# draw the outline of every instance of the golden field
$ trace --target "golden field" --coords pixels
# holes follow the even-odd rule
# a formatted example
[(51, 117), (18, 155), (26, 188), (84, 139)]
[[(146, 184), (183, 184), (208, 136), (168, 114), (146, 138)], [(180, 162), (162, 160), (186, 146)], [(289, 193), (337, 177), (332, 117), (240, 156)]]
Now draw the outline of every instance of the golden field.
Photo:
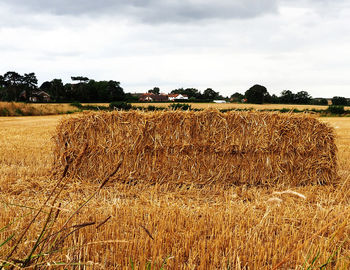
[[(350, 269), (350, 204), (350, 118), (320, 118), (334, 127), (338, 136), (336, 142), (338, 147), (340, 184), (335, 186), (306, 186), (288, 189), (280, 187), (263, 188), (242, 186), (226, 188), (220, 185), (201, 188), (177, 188), (165, 185), (127, 184), (109, 183), (100, 190), (98, 184), (76, 181), (68, 182), (57, 200), (60, 204), (49, 205), (27, 232), (11, 258), (7, 257), (23, 230), (54, 187), (57, 176), (51, 176), (53, 157), (53, 143), (51, 139), (62, 116), (42, 116), (38, 117), (0, 117), (0, 244), (14, 233), (14, 238), (0, 247), (0, 260), (7, 260), (14, 264), (13, 259), (25, 259), (38, 236), (45, 220), (45, 214), (52, 209), (60, 213), (52, 226), (52, 231), (64, 227), (68, 218), (72, 216), (67, 225), (71, 232), (52, 253), (42, 253), (39, 260), (33, 262), (40, 268), (49, 267), (58, 262), (80, 269), (188, 269), (274, 269)], [(76, 209), (92, 194), (98, 192), (81, 210), (74, 214)], [(92, 224), (88, 226), (76, 226), (80, 224)]]
[[(67, 103), (35, 103), (5, 102), (0, 102), (0, 116), (35, 116), (54, 115), (72, 113), (81, 111), (77, 108)], [(313, 105), (282, 104), (254, 104), (232, 103), (216, 104), (218, 103), (188, 103), (192, 109), (219, 109), (217, 110), (239, 109), (268, 110), (294, 109), (303, 110), (311, 109), (322, 110), (326, 110), (329, 106)], [(131, 103), (132, 106), (139, 107), (145, 107), (152, 106), (166, 108), (177, 102), (170, 102), (166, 103)], [(90, 105), (95, 106), (108, 107), (110, 103), (84, 103), (81, 105)], [(350, 110), (350, 107), (345, 107), (346, 110)]]
[[(234, 103), (225, 103), (221, 104), (213, 103), (189, 103), (193, 109), (206, 109), (210, 108), (215, 109), (248, 109), (261, 110), (286, 109), (291, 109), (289, 110), (296, 109), (300, 110), (313, 109), (324, 110), (328, 108), (328, 106), (316, 105), (308, 105), (286, 104), (256, 104)], [(150, 106), (163, 107), (170, 107), (168, 106), (175, 103), (173, 101), (168, 103), (132, 103), (133, 106), (139, 106), (146, 107)], [(350, 107), (345, 107), (346, 110), (350, 109)], [(179, 102), (182, 103), (184, 102)]]
[(77, 108), (68, 104), (43, 104), (33, 103), (27, 104), (29, 103), (9, 102), (0, 102), (0, 116), (17, 116), (28, 115), (32, 116), (45, 115), (51, 115), (64, 114), (72, 112), (78, 112)]

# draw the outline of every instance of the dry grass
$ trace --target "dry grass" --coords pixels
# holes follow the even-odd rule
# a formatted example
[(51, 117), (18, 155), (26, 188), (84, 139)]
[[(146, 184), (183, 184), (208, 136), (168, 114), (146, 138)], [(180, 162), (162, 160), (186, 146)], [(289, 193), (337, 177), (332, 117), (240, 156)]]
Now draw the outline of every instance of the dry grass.
[(337, 180), (336, 149), (333, 130), (313, 117), (303, 114), (290, 114), (243, 112), (220, 113), (216, 110), (206, 110), (199, 112), (170, 111), (164, 112), (110, 112), (88, 113), (62, 122), (57, 129), (55, 154), (58, 168), (64, 169), (67, 160), (74, 160), (85, 146), (87, 146), (79, 168), (70, 168), (72, 172), (76, 171), (76, 177), (88, 181), (95, 181), (109, 174), (123, 158), (123, 166), (115, 177), (118, 182), (133, 182), (187, 184), (227, 184), (267, 185), (284, 184), (290, 186), (314, 183), (331, 184)]
[[(279, 269), (306, 269), (315, 257), (315, 264), (318, 268), (329, 260), (326, 269), (350, 269), (349, 217), (350, 193), (350, 118), (321, 118), (335, 127), (338, 137), (336, 142), (339, 150), (339, 160), (341, 184), (337, 186), (308, 186), (293, 188), (288, 192), (282, 187), (258, 188), (235, 187), (227, 188), (217, 185), (206, 188), (175, 188), (170, 186), (126, 185), (115, 182), (109, 184), (84, 208), (72, 220), (72, 225), (90, 221), (100, 222), (112, 216), (102, 227), (90, 226), (74, 233), (64, 241), (64, 250), (50, 258), (51, 261), (62, 261), (68, 263), (85, 263), (93, 265), (95, 269), (131, 269), (130, 258), (135, 263), (135, 269), (144, 269), (148, 262), (157, 263), (159, 269), (164, 259), (168, 257), (166, 269), (269, 269), (281, 262), (286, 262)], [(19, 232), (29, 221), (32, 210), (18, 205), (37, 208), (44, 200), (54, 183), (49, 181), (50, 169), (53, 161), (51, 137), (61, 116), (0, 118), (0, 228), (12, 221), (16, 221), (4, 231), (0, 232), (0, 241), (13, 232)], [(96, 183), (69, 182), (60, 199), (62, 213), (57, 222), (58, 227), (62, 226), (67, 217), (91, 194), (99, 187)], [(26, 243), (16, 253), (16, 258), (21, 258), (36, 237), (41, 224), (36, 224), (25, 239)], [(4, 258), (15, 242), (12, 241), (0, 248), (0, 259)], [(293, 193), (304, 195), (306, 199)]]
[[(193, 109), (249, 109), (251, 108), (256, 110), (275, 109), (279, 110), (284, 108), (292, 110), (293, 109), (303, 110), (310, 109), (324, 110), (328, 108), (328, 105), (309, 105), (287, 104), (256, 104), (234, 103), (189, 103)], [(178, 102), (163, 102), (159, 103), (131, 103), (131, 105), (138, 107), (144, 107), (153, 106), (167, 108), (172, 104), (176, 103)], [(107, 103), (85, 103), (82, 105), (108, 106), (109, 104)], [(350, 109), (350, 107), (345, 107), (345, 109)], [(179, 102), (182, 103), (187, 103), (185, 102)]]
[[(207, 108), (216, 109), (247, 109), (252, 108), (256, 110), (275, 109), (284, 109), (282, 108), (291, 109), (296, 109), (300, 110), (311, 109), (315, 109), (322, 110), (327, 109), (328, 106), (316, 105), (308, 105), (286, 104), (261, 104), (263, 105), (255, 104), (232, 103), (217, 104), (215, 103), (189, 103), (193, 109), (209, 109)], [(174, 102), (170, 103), (132, 103), (132, 105), (137, 106), (141, 106), (146, 107), (150, 105), (160, 107), (167, 107), (171, 104), (174, 104)], [(350, 107), (346, 107), (346, 109), (350, 109)]]
[(0, 116), (33, 116), (50, 115), (65, 114), (70, 112), (74, 112), (78, 111), (76, 108), (68, 104), (28, 104), (24, 103), (4, 102), (0, 102)]

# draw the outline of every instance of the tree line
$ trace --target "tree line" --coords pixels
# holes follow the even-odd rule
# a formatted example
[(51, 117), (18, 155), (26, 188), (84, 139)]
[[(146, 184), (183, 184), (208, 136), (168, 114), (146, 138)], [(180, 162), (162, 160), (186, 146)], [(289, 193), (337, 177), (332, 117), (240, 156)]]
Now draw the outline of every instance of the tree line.
[[(269, 93), (266, 87), (257, 84), (246, 90), (244, 94), (236, 92), (229, 97), (224, 98), (217, 92), (216, 92), (210, 88), (206, 90), (201, 94), (198, 90), (194, 88), (190, 88), (184, 89), (182, 88), (174, 90), (170, 93), (184, 94), (188, 96), (190, 100), (198, 100), (208, 98), (212, 100), (215, 99), (223, 99), (228, 100), (232, 102), (243, 102), (257, 104), (269, 103), (276, 104), (301, 104), (324, 105), (328, 105), (328, 100), (325, 98), (319, 98), (315, 99), (306, 91), (301, 91), (294, 93), (290, 90), (283, 90), (279, 96)], [(344, 97), (334, 96), (332, 99), (332, 105), (350, 105), (350, 103), (348, 99)]]
[(106, 81), (97, 81), (81, 76), (71, 77), (73, 83), (68, 83), (64, 84), (61, 79), (54, 79), (50, 81), (46, 81), (38, 88), (38, 81), (34, 72), (22, 75), (16, 72), (10, 71), (0, 76), (0, 100), (5, 101), (30, 101), (30, 97), (39, 93), (39, 91), (44, 91), (50, 95), (50, 101), (55, 102), (71, 102), (75, 101), (84, 102), (105, 102), (122, 101), (128, 98), (120, 84), (120, 82), (112, 80)]
[[(186, 95), (189, 99), (191, 101), (209, 102), (215, 100), (221, 100), (228, 99), (228, 97), (223, 97), (219, 92), (215, 91), (211, 88), (208, 88), (203, 91), (203, 93), (198, 90), (199, 89), (193, 88), (185, 88), (187, 89), (182, 88), (178, 88), (171, 91), (170, 94), (177, 94)], [(149, 92), (147, 93), (160, 94), (160, 88), (158, 87), (154, 87), (153, 89), (147, 91)]]
[[(50, 95), (50, 101), (55, 102), (103, 102), (126, 101), (138, 101), (138, 97), (129, 93), (125, 93), (119, 82), (114, 80), (104, 81), (98, 81), (82, 76), (71, 76), (72, 83), (65, 83), (60, 79), (54, 79), (50, 81), (45, 81), (39, 87), (37, 78), (34, 72), (21, 74), (13, 71), (10, 71), (0, 76), (0, 101), (30, 101), (30, 97), (36, 94), (40, 91), (44, 91)], [(290, 90), (283, 90), (279, 96), (269, 93), (265, 86), (256, 84), (243, 93), (236, 92), (230, 96), (224, 97), (218, 91), (208, 88), (202, 92), (195, 88), (180, 88), (172, 90), (170, 94), (179, 94), (186, 95), (189, 101), (196, 102), (209, 102), (215, 100), (224, 100), (234, 102), (243, 102), (259, 104), (267, 103), (290, 104), (304, 104), (327, 105), (328, 101), (325, 98), (313, 99), (307, 91), (301, 91), (294, 93)], [(332, 99), (332, 105), (350, 105), (349, 100), (344, 97), (335, 96)], [(152, 89), (148, 90), (149, 93), (160, 94), (159, 86)]]

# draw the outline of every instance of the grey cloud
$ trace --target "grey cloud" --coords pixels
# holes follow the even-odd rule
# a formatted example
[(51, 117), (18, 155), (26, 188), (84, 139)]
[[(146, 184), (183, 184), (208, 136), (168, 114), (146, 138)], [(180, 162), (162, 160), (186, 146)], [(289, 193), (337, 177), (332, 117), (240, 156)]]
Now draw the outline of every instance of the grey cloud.
[(348, 0), (277, 0), (279, 1), (279, 5), (284, 6), (284, 5), (298, 7), (307, 7), (312, 9), (318, 12), (318, 13), (331, 12), (339, 12), (343, 9), (348, 9), (350, 6)]
[(223, 0), (219, 1), (215, 0), (103, 0), (99, 1), (93, 0), (53, 0), (49, 1), (45, 0), (4, 0), (3, 2), (12, 7), (13, 12), (20, 10), (28, 12), (41, 13), (48, 13), (58, 15), (63, 15), (112, 16), (124, 18), (130, 18), (150, 23), (175, 22), (184, 22), (197, 20), (214, 19), (249, 18), (277, 11), (277, 5), (276, 0)]

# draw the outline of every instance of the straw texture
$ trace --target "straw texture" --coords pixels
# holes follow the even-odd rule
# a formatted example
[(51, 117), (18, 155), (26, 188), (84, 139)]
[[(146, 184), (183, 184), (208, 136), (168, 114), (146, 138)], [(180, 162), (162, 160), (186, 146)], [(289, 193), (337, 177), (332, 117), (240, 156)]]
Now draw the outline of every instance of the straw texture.
[(337, 169), (335, 136), (332, 128), (313, 117), (305, 114), (289, 114), (254, 112), (233, 112), (221, 113), (215, 110), (207, 110), (202, 112), (182, 111), (144, 112), (137, 111), (89, 113), (63, 120), (57, 128), (57, 133), (54, 138), (55, 144), (55, 167), (58, 171), (63, 169), (68, 160), (74, 159), (84, 151), (78, 166), (71, 166), (69, 173), (85, 181), (98, 181), (105, 178), (123, 159), (123, 163), (114, 180), (131, 183), (139, 182), (179, 184), (226, 184), (267, 185), (284, 184), (290, 186), (310, 184), (329, 184), (337, 181)]

